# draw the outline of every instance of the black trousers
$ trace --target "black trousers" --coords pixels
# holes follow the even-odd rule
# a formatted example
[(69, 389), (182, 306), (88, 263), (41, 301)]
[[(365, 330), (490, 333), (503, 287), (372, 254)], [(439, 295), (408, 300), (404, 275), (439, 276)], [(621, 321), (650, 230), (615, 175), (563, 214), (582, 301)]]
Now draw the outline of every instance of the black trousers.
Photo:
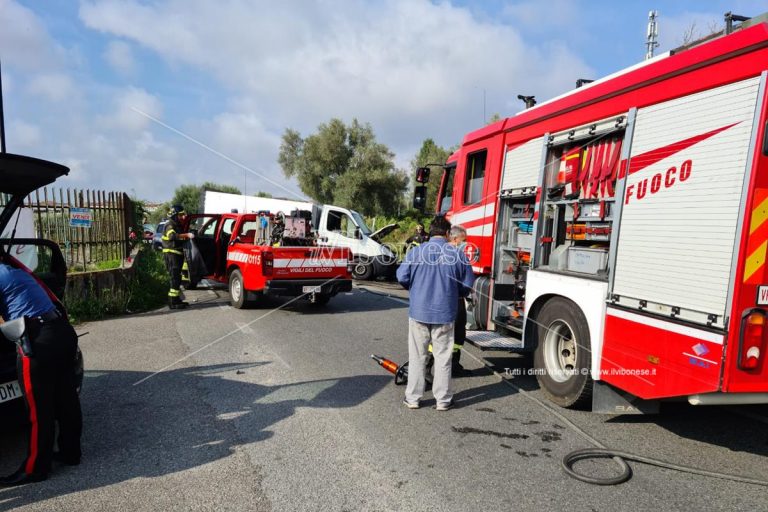
[(66, 319), (60, 318), (40, 325), (38, 332), (31, 332), (33, 357), (26, 357), (18, 348), (17, 357), (17, 370), (20, 384), (26, 404), (30, 426), (26, 458), (23, 469), (26, 473), (45, 475), (50, 471), (54, 446), (56, 422), (59, 428), (58, 446), (63, 458), (79, 460), (81, 455), (82, 416), (75, 373), (76, 367), (77, 335)]
[(169, 298), (179, 297), (181, 288), (181, 275), (183, 263), (183, 256), (172, 253), (164, 253), (164, 261), (168, 272), (170, 276), (170, 288), (168, 294)]
[(452, 364), (459, 364), (461, 353), (461, 349), (463, 346), (466, 339), (466, 331), (467, 315), (466, 306), (464, 298), (460, 297), (458, 303), (457, 314), (454, 327), (454, 344), (452, 356)]

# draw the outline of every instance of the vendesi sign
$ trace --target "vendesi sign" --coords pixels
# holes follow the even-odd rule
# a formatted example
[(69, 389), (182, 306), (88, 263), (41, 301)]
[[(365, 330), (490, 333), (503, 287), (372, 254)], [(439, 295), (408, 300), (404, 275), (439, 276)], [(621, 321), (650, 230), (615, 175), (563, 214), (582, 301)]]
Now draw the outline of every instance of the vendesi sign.
[(69, 223), (70, 227), (90, 228), (92, 223), (92, 210), (89, 208), (70, 208), (69, 215), (70, 213), (70, 219)]

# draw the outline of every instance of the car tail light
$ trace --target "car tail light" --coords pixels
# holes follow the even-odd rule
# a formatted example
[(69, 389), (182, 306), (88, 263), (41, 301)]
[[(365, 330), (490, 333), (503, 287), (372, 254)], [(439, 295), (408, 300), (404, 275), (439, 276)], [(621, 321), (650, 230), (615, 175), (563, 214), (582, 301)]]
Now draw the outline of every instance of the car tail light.
[(741, 330), (739, 342), (739, 355), (738, 368), (744, 370), (753, 370), (758, 368), (762, 361), (762, 356), (765, 351), (766, 325), (767, 321), (766, 312), (760, 309), (752, 309), (746, 311), (742, 317)]
[(262, 274), (266, 276), (270, 276), (273, 274), (274, 262), (274, 255), (270, 252), (265, 252), (262, 256)]

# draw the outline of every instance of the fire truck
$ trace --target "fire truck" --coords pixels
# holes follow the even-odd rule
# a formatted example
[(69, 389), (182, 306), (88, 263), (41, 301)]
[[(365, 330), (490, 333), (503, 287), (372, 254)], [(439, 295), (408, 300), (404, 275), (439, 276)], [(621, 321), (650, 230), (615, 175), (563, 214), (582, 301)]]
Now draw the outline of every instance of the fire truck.
[[(477, 276), (470, 315), (474, 327), (467, 340), (481, 348), (533, 352), (533, 371), (549, 400), (565, 408), (588, 407), (601, 412), (654, 412), (662, 399), (686, 399), (693, 404), (748, 404), (768, 402), (768, 265), (768, 144), (766, 94), (768, 62), (768, 24), (762, 16), (703, 43), (658, 56), (467, 134), (442, 171), (436, 210), (467, 229), (472, 267)], [(425, 185), (417, 186), (413, 204), (424, 204)], [(420, 168), (417, 182), (429, 178)]]

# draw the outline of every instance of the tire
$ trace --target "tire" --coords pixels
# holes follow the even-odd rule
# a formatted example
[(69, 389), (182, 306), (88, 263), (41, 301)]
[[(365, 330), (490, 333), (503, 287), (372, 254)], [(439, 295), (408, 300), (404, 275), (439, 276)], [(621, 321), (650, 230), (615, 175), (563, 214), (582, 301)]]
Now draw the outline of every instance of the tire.
[(229, 281), (229, 292), (231, 305), (238, 309), (242, 309), (248, 307), (247, 295), (247, 291), (245, 290), (243, 278), (241, 273), (239, 270), (235, 270), (230, 274)]
[(536, 338), (537, 344), (534, 355), (534, 366), (539, 384), (549, 399), (561, 407), (574, 409), (585, 408), (591, 405), (591, 400), (593, 381), (590, 374), (591, 364), (591, 347), (588, 324), (580, 308), (569, 300), (557, 297), (545, 303), (536, 317)]
[(81, 393), (84, 379), (84, 361), (82, 353), (78, 346), (76, 353), (75, 362), (75, 376), (77, 393), (80, 394)]
[(316, 293), (314, 302), (310, 302), (311, 305), (317, 307), (321, 307), (327, 305), (331, 298), (331, 295), (327, 294), (317, 294)]
[(359, 280), (370, 280), (372, 277), (374, 272), (372, 263), (366, 263), (356, 259), (353, 265), (352, 278)]

